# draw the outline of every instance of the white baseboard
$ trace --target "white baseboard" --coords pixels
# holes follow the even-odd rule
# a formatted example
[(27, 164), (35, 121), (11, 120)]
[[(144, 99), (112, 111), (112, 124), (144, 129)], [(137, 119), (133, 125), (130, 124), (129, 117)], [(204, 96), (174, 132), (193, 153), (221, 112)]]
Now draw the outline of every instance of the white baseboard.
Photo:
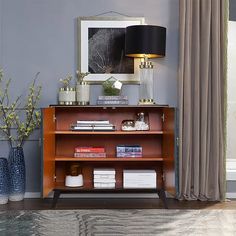
[(40, 198), (41, 197), (41, 193), (39, 192), (26, 192), (25, 194), (25, 198)]

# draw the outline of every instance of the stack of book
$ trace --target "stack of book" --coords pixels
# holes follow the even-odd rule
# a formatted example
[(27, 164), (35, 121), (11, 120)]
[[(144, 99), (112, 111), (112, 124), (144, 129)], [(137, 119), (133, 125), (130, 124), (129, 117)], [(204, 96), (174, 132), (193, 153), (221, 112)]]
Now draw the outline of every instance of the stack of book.
[(149, 170), (141, 169), (139, 170), (124, 170), (123, 173), (123, 187), (126, 188), (145, 188), (150, 189), (155, 188), (157, 187), (156, 182), (156, 171), (154, 170)]
[(120, 145), (116, 146), (116, 157), (142, 157), (142, 147), (139, 145)]
[(94, 176), (94, 188), (115, 188), (115, 182), (116, 184), (115, 175), (115, 169), (113, 168), (104, 168), (106, 169), (100, 168), (95, 168), (93, 172)]
[(121, 96), (99, 96), (97, 100), (97, 105), (128, 105), (128, 97), (123, 95), (119, 95)]
[(116, 127), (107, 120), (78, 120), (77, 123), (72, 125), (71, 128), (72, 130), (79, 131), (114, 131)]
[(103, 147), (94, 147), (90, 146), (86, 147), (79, 146), (75, 148), (74, 157), (87, 158), (85, 157), (91, 158), (102, 157), (106, 157), (106, 155), (105, 148)]

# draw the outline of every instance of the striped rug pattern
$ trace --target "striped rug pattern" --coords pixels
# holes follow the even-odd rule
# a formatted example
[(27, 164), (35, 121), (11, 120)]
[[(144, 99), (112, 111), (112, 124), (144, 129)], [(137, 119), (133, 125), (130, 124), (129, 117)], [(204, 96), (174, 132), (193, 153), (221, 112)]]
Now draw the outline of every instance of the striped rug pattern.
[(0, 236), (9, 236), (13, 235), (20, 236), (36, 235), (57, 236), (101, 236), (130, 235), (134, 236), (139, 235), (153, 235), (174, 236), (178, 235), (185, 236), (215, 236), (222, 235), (220, 236), (236, 235), (236, 210), (176, 210), (154, 209), (146, 209), (140, 210), (52, 210), (30, 211), (0, 211)]

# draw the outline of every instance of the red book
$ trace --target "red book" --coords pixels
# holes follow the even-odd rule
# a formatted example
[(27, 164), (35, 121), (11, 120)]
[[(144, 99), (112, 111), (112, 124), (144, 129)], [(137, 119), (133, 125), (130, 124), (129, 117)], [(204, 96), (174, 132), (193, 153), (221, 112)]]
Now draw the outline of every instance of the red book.
[(82, 153), (80, 152), (85, 153), (85, 152), (88, 153), (86, 152), (91, 153), (103, 153), (105, 152), (105, 148), (103, 147), (76, 147), (75, 149), (75, 153)]

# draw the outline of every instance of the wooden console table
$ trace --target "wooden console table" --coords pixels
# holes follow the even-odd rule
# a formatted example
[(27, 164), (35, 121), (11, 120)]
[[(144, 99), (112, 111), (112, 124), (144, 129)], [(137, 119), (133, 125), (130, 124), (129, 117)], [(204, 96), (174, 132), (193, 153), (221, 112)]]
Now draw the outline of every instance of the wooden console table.
[[(163, 201), (165, 208), (167, 207), (165, 191), (175, 195), (175, 108), (152, 105), (148, 106), (56, 106), (52, 106), (42, 109), (42, 138), (43, 142), (42, 149), (42, 194), (45, 199), (51, 191), (54, 191), (53, 207), (55, 207), (58, 199), (61, 193), (136, 193), (147, 192), (157, 193)], [(157, 189), (123, 189), (123, 169), (155, 169), (157, 176)], [(116, 185), (115, 189), (98, 189), (93, 187), (93, 168), (115, 168), (116, 172)], [(74, 131), (70, 130), (71, 124), (76, 123), (77, 120), (108, 120), (117, 127), (115, 131)], [(77, 188), (70, 188), (65, 186), (66, 166), (67, 162), (79, 162), (81, 167), (84, 181), (83, 187)], [(121, 131), (121, 120), (134, 119), (136, 114), (140, 112), (148, 113), (150, 130), (146, 131)], [(74, 148), (77, 146), (104, 146), (107, 154), (107, 158), (74, 158)], [(140, 158), (116, 158), (115, 147), (120, 144), (139, 144), (143, 149), (143, 156)]]

